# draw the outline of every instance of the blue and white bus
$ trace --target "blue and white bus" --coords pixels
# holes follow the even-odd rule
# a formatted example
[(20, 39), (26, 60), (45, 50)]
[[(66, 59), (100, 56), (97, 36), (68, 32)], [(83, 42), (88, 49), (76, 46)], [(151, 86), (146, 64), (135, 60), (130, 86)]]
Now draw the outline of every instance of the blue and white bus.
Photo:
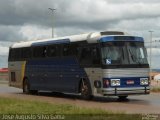
[(147, 59), (147, 52), (144, 46), (144, 39), (141, 37), (133, 36), (123, 33), (125, 32), (111, 31), (107, 31), (103, 32), (99, 32), (77, 35), (64, 37), (33, 41), (23, 42), (13, 44), (10, 48), (9, 53), (8, 65), (9, 69), (9, 85), (15, 87), (22, 88), (24, 93), (36, 93), (39, 91), (50, 91), (64, 93), (70, 93), (77, 94), (81, 95), (83, 99), (89, 99), (93, 96), (117, 96), (120, 98), (125, 98), (129, 95), (149, 94), (150, 90), (149, 83), (150, 85), (149, 74), (149, 65)]

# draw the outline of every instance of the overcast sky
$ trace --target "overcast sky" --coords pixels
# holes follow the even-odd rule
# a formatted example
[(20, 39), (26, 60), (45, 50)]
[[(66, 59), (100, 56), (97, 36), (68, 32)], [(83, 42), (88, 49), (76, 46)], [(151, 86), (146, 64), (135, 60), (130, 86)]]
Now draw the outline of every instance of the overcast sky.
[[(54, 13), (54, 26), (55, 36), (59, 37), (62, 36), (78, 34), (90, 32), (109, 30), (118, 30), (127, 32), (131, 34), (140, 36), (145, 37), (146, 45), (149, 46), (148, 42), (150, 38), (149, 30), (153, 30), (153, 40), (160, 40), (160, 0), (0, 0), (0, 67), (7, 67), (8, 48), (12, 43), (20, 41), (26, 41), (36, 39), (40, 39), (47, 38), (51, 37), (51, 24), (52, 26), (51, 11), (47, 8), (56, 8), (56, 11)], [(153, 42), (153, 47), (157, 47), (153, 49), (152, 64), (153, 68), (160, 68), (160, 63), (159, 65), (160, 57), (160, 42)]]

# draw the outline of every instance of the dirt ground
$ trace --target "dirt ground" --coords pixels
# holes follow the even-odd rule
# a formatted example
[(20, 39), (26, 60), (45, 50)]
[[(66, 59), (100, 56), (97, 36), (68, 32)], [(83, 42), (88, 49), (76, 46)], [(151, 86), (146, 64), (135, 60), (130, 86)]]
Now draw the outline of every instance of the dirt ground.
[(151, 83), (151, 87), (160, 87), (160, 80), (152, 80)]

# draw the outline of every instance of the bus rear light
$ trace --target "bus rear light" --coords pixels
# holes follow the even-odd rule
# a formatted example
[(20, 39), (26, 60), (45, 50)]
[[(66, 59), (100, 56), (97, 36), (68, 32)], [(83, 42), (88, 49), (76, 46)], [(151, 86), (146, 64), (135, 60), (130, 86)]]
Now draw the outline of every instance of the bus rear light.
[(104, 87), (109, 87), (109, 83), (110, 85), (109, 80), (105, 79), (104, 79), (103, 82)]

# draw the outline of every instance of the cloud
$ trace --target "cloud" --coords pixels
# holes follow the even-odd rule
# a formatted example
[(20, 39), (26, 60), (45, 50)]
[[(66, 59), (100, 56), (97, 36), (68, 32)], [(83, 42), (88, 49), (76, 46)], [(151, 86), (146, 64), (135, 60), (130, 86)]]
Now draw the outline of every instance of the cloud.
[[(152, 68), (156, 68), (159, 69), (160, 68), (159, 64), (160, 58), (160, 48), (152, 48), (151, 62), (151, 66)], [(150, 64), (150, 49), (148, 49), (148, 55), (149, 57), (148, 60)]]
[(22, 26), (19, 32), (25, 37), (28, 38), (25, 40), (34, 40), (41, 39), (50, 38), (51, 36), (51, 29), (42, 27), (42, 26), (28, 25), (24, 26)]
[(76, 27), (74, 26), (81, 27), (89, 27), (95, 29), (97, 28), (109, 26), (118, 23), (122, 20), (132, 20), (148, 18), (152, 18), (152, 17), (156, 18), (160, 16), (159, 9), (160, 3), (151, 2), (147, 3), (139, 2), (130, 3), (125, 1), (118, 4), (115, 4), (115, 2), (109, 2), (105, 0), (95, 0), (94, 2), (91, 0), (70, 0), (69, 2), (65, 0), (53, 0), (55, 1), (49, 0), (46, 1), (42, 0), (41, 2), (37, 2), (37, 0), (18, 0), (14, 1), (10, 0), (4, 0), (7, 2), (3, 2), (2, 7), (2, 9), (0, 6), (0, 15), (2, 16), (0, 22), (2, 24), (7, 25), (11, 24), (12, 25), (20, 25), (31, 24), (45, 26), (49, 27), (51, 24), (51, 13), (48, 8), (53, 7), (57, 9), (54, 14), (55, 24), (56, 22), (56, 27), (64, 27), (71, 26)]
[(8, 62), (7, 64), (8, 58), (8, 56), (6, 55), (0, 55), (0, 68), (3, 68), (8, 67)]
[(18, 31), (20, 31), (20, 27), (18, 26), (10, 26), (0, 25), (0, 41), (19, 41), (23, 39), (25, 39), (23, 35)]
[[(86, 33), (90, 32), (108, 30), (117, 30), (124, 31), (130, 33), (134, 35), (143, 36), (147, 43), (150, 39), (150, 35), (149, 30), (154, 30), (153, 38), (160, 38), (160, 33), (159, 35), (160, 29), (160, 1), (158, 0), (117, 0), (71, 0), (43, 0), (39, 1), (35, 0), (0, 0), (0, 17), (1, 15), (0, 24), (0, 41), (5, 41), (6, 48), (10, 45), (9, 41), (14, 42), (23, 41), (27, 41), (33, 39), (41, 39), (51, 37), (51, 33), (52, 21), (54, 24), (55, 36), (66, 36), (76, 34)], [(57, 8), (53, 15), (54, 21), (52, 19), (52, 12), (47, 8)], [(2, 51), (2, 48), (6, 50), (5, 46), (0, 46)], [(0, 55), (8, 54), (2, 52)], [(158, 55), (159, 53), (154, 52)], [(156, 49), (159, 50), (159, 48)]]
[(0, 52), (1, 50), (0, 55), (7, 56), (8, 54), (9, 48), (8, 47), (4, 47), (0, 46)]
[(149, 0), (117, 0), (119, 1), (115, 0), (106, 0), (110, 3), (118, 4), (127, 3), (159, 3), (160, 1), (158, 0), (151, 0), (153, 1)]
[(8, 62), (8, 55), (9, 49), (8, 45), (9, 45), (13, 44), (9, 42), (10, 43), (6, 42), (0, 42), (0, 68), (9, 66), (6, 64), (8, 64), (7, 60)]

